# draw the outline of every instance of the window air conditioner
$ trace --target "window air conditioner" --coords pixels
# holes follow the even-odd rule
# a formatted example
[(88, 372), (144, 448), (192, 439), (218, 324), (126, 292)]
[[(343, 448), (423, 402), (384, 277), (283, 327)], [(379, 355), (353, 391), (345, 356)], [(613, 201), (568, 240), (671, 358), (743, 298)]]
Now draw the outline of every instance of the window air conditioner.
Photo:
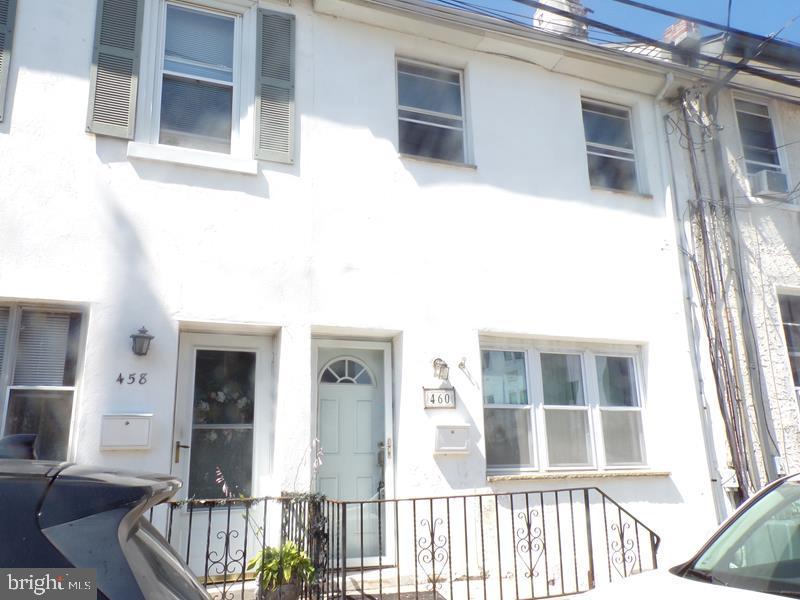
[(750, 186), (752, 196), (785, 199), (788, 193), (788, 180), (786, 175), (780, 172), (769, 170), (762, 170), (749, 176)]

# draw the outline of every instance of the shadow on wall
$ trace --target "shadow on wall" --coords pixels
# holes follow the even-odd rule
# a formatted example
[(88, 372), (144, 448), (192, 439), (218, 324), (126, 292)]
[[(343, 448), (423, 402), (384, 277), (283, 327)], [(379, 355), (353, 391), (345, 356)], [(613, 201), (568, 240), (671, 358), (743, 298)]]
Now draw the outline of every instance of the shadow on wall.
[[(174, 324), (162, 300), (166, 294), (156, 289), (157, 271), (149, 256), (140, 232), (123, 210), (117, 197), (105, 196), (104, 201), (108, 223), (104, 229), (108, 232), (107, 269), (99, 276), (107, 276), (108, 296), (92, 310), (85, 369), (90, 372), (113, 372), (114, 376), (91, 376), (86, 379), (93, 384), (85, 389), (83, 397), (90, 396), (90, 405), (112, 413), (139, 412), (152, 412), (151, 450), (145, 457), (136, 453), (108, 454), (103, 459), (124, 467), (135, 467), (146, 459), (148, 468), (168, 473), (170, 469), (174, 388), (177, 341)], [(146, 357), (132, 354), (130, 335), (144, 325), (155, 338)], [(80, 428), (99, 432), (100, 416), (96, 410), (82, 410)], [(116, 371), (147, 374), (145, 384), (138, 380), (132, 385), (115, 382)], [(94, 444), (80, 444), (79, 451), (90, 451), (94, 461)]]

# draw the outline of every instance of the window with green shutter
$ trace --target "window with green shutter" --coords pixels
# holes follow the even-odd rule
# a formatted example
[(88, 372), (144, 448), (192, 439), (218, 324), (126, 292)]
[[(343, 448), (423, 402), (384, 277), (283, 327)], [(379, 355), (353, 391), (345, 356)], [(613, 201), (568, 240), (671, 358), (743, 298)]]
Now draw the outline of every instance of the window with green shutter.
[[(135, 132), (135, 142), (128, 147), (128, 156), (196, 165), (250, 173), (257, 172), (256, 159), (290, 163), (294, 162), (295, 132), (294, 81), (295, 73), (295, 17), (291, 14), (258, 8), (257, 4), (239, 11), (232, 5), (224, 9), (217, 3), (194, 2), (190, 5), (176, 0), (155, 0), (142, 25), (145, 32), (128, 35), (128, 40), (148, 39), (157, 50), (143, 69), (143, 86), (140, 95), (139, 119), (144, 119)], [(103, 5), (134, 0), (100, 0)], [(120, 102), (113, 102), (120, 115), (125, 112)], [(99, 14), (99, 30), (103, 32), (102, 17), (104, 7)], [(98, 104), (104, 99), (93, 93), (93, 103)], [(134, 20), (129, 18), (126, 32)], [(131, 105), (131, 120), (136, 107)]]
[(86, 130), (96, 134), (133, 139), (135, 122), (139, 70), (143, 0), (98, 0), (98, 6), (90, 85), (90, 98)]

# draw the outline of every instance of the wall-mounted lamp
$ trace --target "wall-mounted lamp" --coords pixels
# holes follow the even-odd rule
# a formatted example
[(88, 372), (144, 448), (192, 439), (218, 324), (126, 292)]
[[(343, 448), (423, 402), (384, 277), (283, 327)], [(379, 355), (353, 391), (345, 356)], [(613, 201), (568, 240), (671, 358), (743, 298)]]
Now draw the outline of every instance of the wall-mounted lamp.
[(131, 335), (132, 343), (132, 350), (135, 355), (140, 356), (144, 356), (148, 353), (151, 341), (155, 337), (148, 333), (147, 329), (143, 326), (138, 332)]
[(446, 381), (449, 379), (449, 368), (447, 364), (444, 360), (440, 358), (436, 358), (433, 362), (434, 373), (434, 377)]

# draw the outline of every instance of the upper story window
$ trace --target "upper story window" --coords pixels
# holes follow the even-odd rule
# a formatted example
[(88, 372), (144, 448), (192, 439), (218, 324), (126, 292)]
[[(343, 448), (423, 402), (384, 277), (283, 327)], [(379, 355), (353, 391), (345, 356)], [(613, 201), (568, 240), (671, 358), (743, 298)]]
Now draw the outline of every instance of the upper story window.
[(398, 60), (397, 65), (399, 151), (404, 154), (462, 163), (466, 161), (465, 127), (462, 76), (461, 71), (404, 60)]
[(234, 110), (234, 88), (238, 83), (234, 67), (234, 41), (239, 19), (232, 16), (167, 3), (165, 10), (164, 45), (161, 73), (159, 143), (226, 153), (230, 153), (232, 122), (238, 119), (238, 111)]
[(598, 352), (586, 350), (555, 351), (528, 349), (484, 349), (482, 356), (486, 455), (488, 469), (523, 469), (527, 468), (582, 469), (636, 467), (645, 465), (640, 386), (635, 355), (617, 352)]
[(782, 172), (782, 169), (768, 106), (736, 98), (735, 102), (736, 112), (743, 149), (747, 174), (751, 175), (763, 170)]
[(2, 435), (25, 433), (37, 434), (36, 448), (40, 459), (67, 460), (74, 399), (82, 314), (74, 312), (15, 306), (0, 306), (0, 393), (4, 403)]
[(231, 171), (255, 174), (259, 167), (254, 159), (293, 163), (295, 151), (295, 16), (289, 13), (261, 8), (258, 2), (198, 0), (190, 4), (174, 0), (98, 0), (87, 122), (88, 132), (129, 140), (128, 155), (132, 157), (167, 161)]
[(783, 295), (779, 297), (779, 302), (790, 366), (795, 388), (800, 389), (800, 296)]
[(631, 114), (629, 108), (583, 99), (582, 108), (590, 182), (592, 186), (623, 191), (638, 192), (637, 170), (633, 136), (631, 125)]

